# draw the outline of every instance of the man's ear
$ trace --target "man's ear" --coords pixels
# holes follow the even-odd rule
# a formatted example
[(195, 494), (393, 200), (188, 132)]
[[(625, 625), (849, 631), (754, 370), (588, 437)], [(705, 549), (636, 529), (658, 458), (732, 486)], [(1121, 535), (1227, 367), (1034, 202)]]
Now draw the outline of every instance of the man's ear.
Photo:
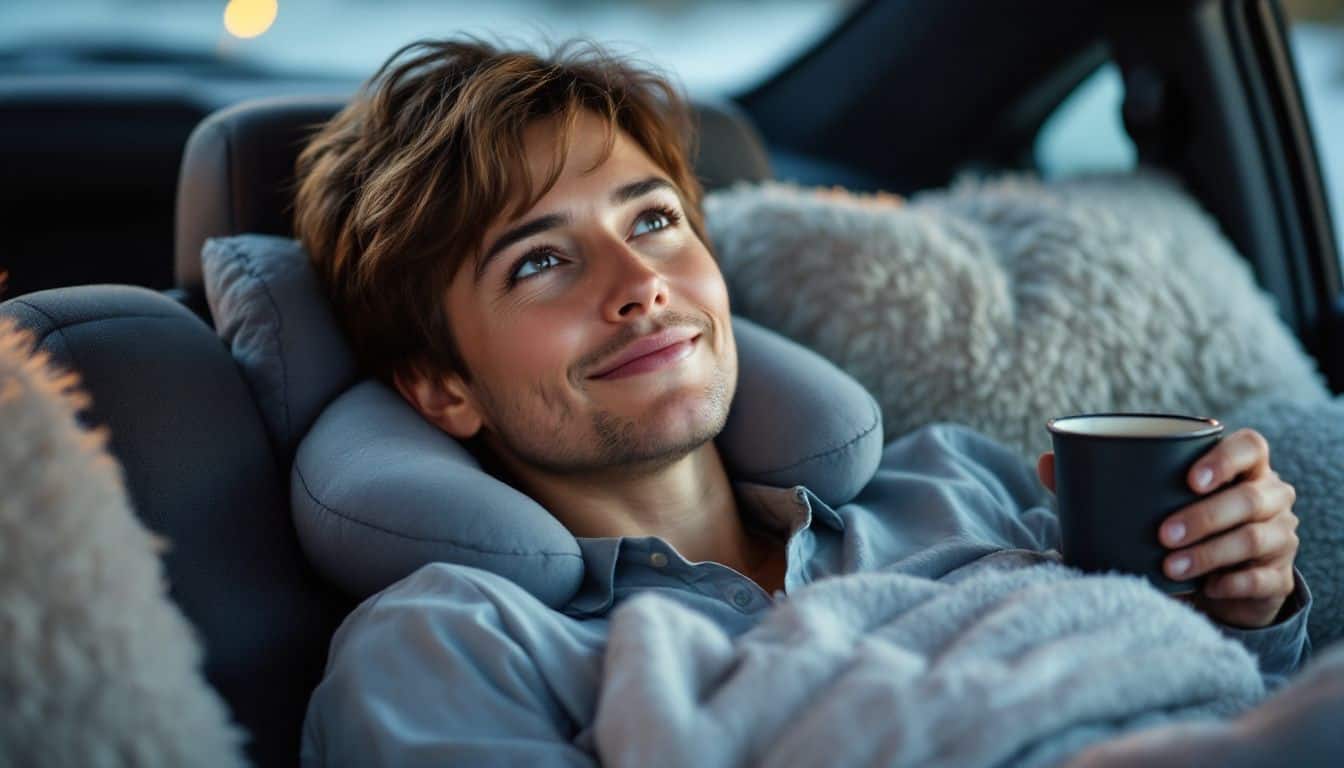
[(473, 394), (457, 373), (427, 373), (418, 366), (407, 369), (398, 370), (394, 375), (394, 383), (397, 390), (423, 417), (453, 437), (463, 440), (473, 437), (481, 428), (483, 420)]

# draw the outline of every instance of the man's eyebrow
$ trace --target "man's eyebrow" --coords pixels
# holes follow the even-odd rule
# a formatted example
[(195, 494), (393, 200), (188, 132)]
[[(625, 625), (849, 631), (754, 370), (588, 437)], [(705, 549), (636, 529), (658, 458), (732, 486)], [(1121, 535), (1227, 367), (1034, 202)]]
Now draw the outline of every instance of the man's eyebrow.
[(483, 257), (477, 262), (474, 281), (479, 282), (482, 276), (495, 256), (515, 243), (544, 231), (560, 226), (569, 222), (569, 215), (557, 214), (544, 215), (528, 221), (502, 234), (490, 247)]
[(622, 204), (660, 188), (666, 188), (676, 192), (676, 187), (667, 179), (655, 176), (647, 178), (618, 187), (611, 195), (612, 204)]
[[(484, 255), (477, 263), (475, 273), (475, 282), (479, 282), (494, 257), (513, 244), (542, 232), (569, 223), (570, 217), (566, 214), (556, 213), (535, 218), (505, 232), (492, 244)], [(659, 189), (666, 188), (676, 192), (676, 186), (666, 179), (655, 175), (647, 178), (620, 186), (612, 192), (610, 199), (613, 204), (620, 205)]]

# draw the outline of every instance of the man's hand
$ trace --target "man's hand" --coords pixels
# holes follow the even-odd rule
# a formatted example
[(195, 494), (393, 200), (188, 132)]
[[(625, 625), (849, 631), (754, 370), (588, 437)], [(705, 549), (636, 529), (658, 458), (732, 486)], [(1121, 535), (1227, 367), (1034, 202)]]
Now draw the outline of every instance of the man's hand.
[[(1269, 445), (1263, 436), (1251, 429), (1242, 429), (1223, 439), (1193, 465), (1187, 478), (1192, 489), (1206, 496), (1169, 516), (1160, 528), (1160, 543), (1174, 550), (1164, 561), (1165, 572), (1175, 580), (1210, 574), (1199, 594), (1176, 597), (1223, 624), (1247, 628), (1262, 627), (1272, 623), (1294, 588), (1293, 563), (1300, 542), (1296, 533), (1298, 518), (1290, 511), (1296, 498), (1296, 490), (1269, 467)], [(1047, 452), (1038, 459), (1038, 474), (1043, 484), (1054, 493), (1054, 452)]]

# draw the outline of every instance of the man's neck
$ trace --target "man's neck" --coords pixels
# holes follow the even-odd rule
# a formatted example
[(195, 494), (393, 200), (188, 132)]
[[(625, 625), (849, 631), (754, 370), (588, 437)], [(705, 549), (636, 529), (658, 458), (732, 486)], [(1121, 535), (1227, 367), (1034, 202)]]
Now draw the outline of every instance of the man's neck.
[(660, 537), (670, 543), (687, 561), (717, 561), (751, 576), (763, 558), (762, 542), (746, 533), (733, 490), (714, 441), (709, 441), (674, 463), (648, 473), (636, 473), (597, 480), (585, 477), (537, 477), (524, 469), (514, 475), (528, 493), (578, 537)]

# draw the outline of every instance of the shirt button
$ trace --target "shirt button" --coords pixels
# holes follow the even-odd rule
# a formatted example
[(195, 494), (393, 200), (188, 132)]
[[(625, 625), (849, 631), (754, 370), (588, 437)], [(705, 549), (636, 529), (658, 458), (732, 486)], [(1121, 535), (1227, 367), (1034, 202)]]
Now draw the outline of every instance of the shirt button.
[(744, 589), (739, 589), (734, 592), (732, 599), (733, 603), (740, 608), (745, 608), (751, 601), (751, 595)]
[(665, 567), (668, 563), (668, 557), (663, 553), (659, 552), (655, 552), (650, 555), (649, 560), (651, 565), (657, 568)]

